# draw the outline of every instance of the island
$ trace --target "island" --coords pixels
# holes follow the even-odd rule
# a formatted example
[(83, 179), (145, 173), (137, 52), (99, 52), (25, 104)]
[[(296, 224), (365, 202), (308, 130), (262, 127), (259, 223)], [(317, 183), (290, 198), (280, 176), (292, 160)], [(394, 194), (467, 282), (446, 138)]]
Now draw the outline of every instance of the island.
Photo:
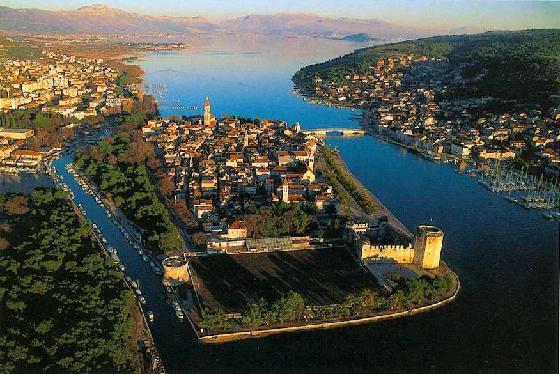
[[(148, 119), (142, 127), (130, 126), (128, 130), (80, 151), (76, 163), (77, 169), (138, 227), (145, 248), (160, 258), (164, 285), (177, 291), (174, 306), (180, 319), (186, 317), (202, 342), (220, 342), (292, 331), (342, 326), (410, 315), (440, 306), (454, 299), (460, 287), (458, 278), (441, 260), (444, 232), (431, 225), (419, 225), (415, 234), (410, 233), (348, 170), (336, 152), (328, 148), (319, 137), (301, 129), (299, 124), (289, 125), (283, 121), (231, 117), (215, 118), (208, 98), (201, 116)], [(146, 175), (153, 175), (157, 183), (152, 187)], [(164, 206), (170, 211), (170, 218), (166, 217)]]

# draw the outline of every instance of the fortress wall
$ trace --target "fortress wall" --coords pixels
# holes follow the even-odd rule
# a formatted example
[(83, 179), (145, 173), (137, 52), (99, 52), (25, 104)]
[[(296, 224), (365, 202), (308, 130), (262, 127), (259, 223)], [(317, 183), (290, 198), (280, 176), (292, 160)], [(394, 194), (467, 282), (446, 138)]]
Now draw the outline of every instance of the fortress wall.
[(414, 248), (409, 246), (395, 245), (387, 245), (381, 246), (366, 244), (362, 244), (361, 253), (361, 258), (377, 258), (381, 261), (387, 262), (408, 263), (412, 263), (414, 258)]

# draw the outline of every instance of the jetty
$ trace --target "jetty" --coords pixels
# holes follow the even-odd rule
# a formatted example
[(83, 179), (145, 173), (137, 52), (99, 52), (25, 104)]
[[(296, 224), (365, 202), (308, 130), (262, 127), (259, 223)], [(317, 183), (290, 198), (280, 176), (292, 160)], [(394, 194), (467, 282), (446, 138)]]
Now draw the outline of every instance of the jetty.
[(335, 136), (362, 136), (366, 134), (365, 130), (357, 128), (316, 128), (318, 129), (303, 130), (302, 133), (309, 135), (313, 135), (318, 137)]

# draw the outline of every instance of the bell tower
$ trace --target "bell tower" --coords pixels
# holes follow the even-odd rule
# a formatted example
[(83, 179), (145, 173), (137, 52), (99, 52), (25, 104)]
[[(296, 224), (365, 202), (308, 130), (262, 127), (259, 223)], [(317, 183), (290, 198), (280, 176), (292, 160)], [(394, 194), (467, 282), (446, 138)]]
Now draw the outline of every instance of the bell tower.
[(211, 126), (212, 116), (211, 111), (211, 107), (210, 102), (208, 97), (206, 97), (206, 99), (204, 103), (204, 126), (207, 127)]
[(289, 187), (287, 179), (285, 179), (283, 180), (282, 189), (282, 201), (285, 203), (289, 203)]

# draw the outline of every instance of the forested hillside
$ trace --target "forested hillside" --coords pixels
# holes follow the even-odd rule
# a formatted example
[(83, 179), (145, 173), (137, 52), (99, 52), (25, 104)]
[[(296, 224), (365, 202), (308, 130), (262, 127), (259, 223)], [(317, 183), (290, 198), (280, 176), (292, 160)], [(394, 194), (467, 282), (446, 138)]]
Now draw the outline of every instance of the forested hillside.
[(441, 36), (389, 44), (358, 50), (351, 54), (322, 63), (305, 67), (294, 75), (293, 81), (305, 96), (313, 96), (313, 77), (320, 76), (323, 80), (341, 82), (346, 74), (365, 72), (381, 58), (402, 53), (410, 53), (446, 59), (449, 63), (449, 69), (465, 66), (462, 73), (467, 77), (484, 72), (484, 77), (474, 84), (468, 84), (463, 87), (452, 87), (448, 95), (454, 98), (472, 98), (490, 96), (502, 100), (520, 100), (530, 103), (536, 103), (546, 106), (550, 103), (550, 95), (560, 95), (560, 30), (527, 30), (515, 32), (490, 32), (474, 35)]

